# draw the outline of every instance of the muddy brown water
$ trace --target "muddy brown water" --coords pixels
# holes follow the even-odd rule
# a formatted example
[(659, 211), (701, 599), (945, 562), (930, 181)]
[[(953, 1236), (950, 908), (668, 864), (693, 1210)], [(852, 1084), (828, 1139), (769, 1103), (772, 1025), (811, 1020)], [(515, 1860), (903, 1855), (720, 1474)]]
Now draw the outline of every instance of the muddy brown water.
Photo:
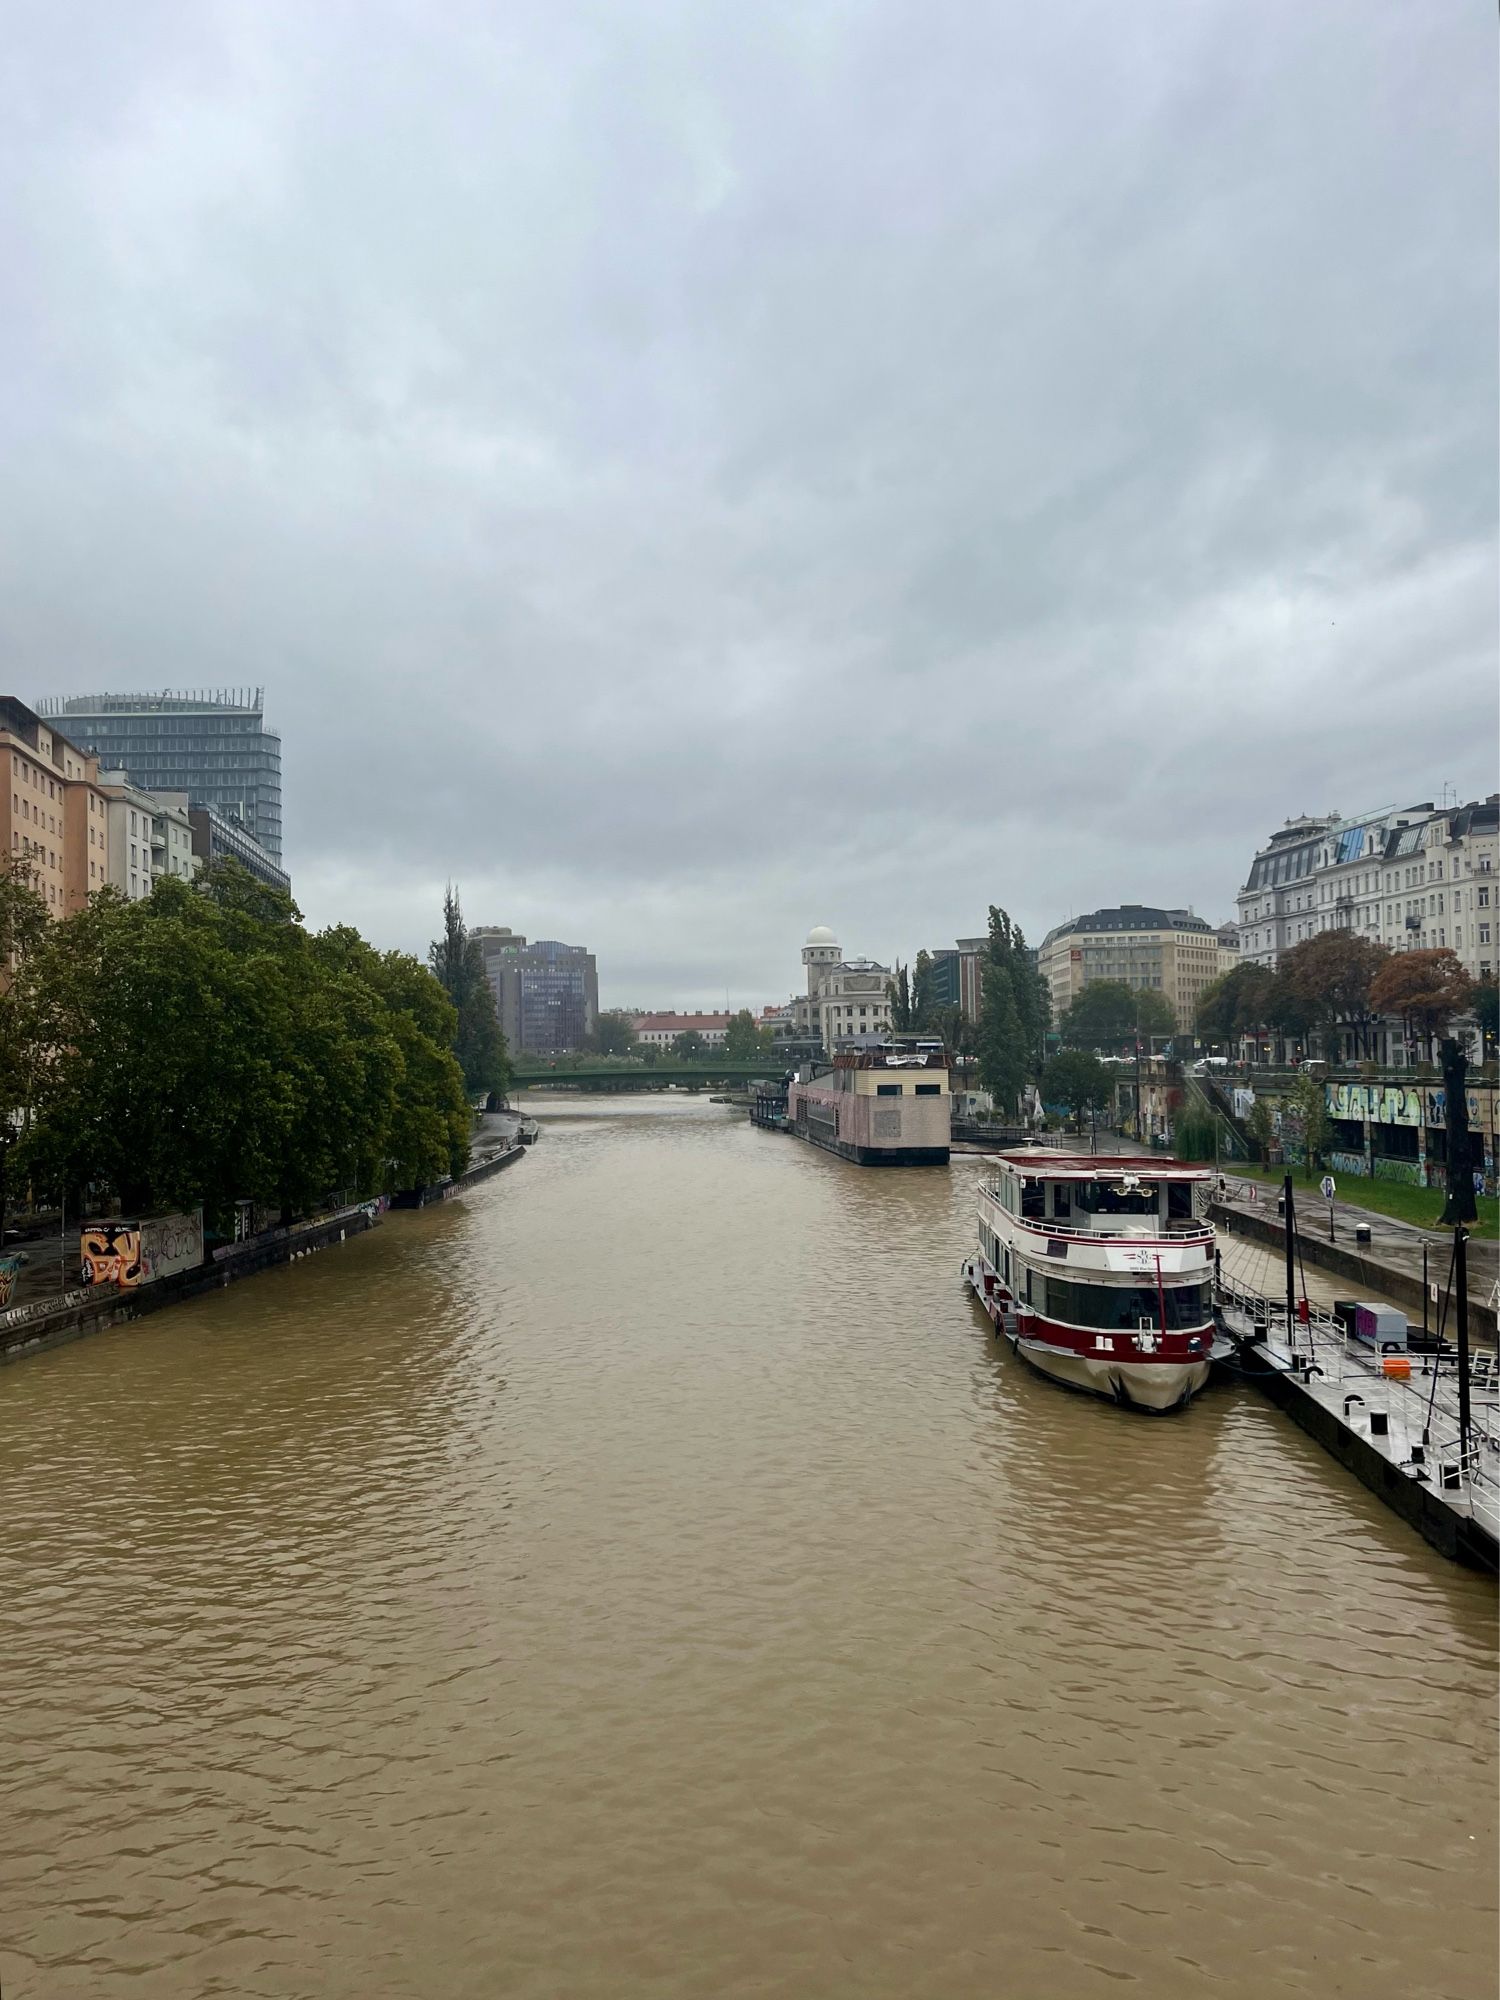
[(862, 1172), (696, 1098), (562, 1102), (527, 1160), (459, 1204), (389, 1221), (369, 1238), (0, 1373), (0, 1986), (7, 2000), (560, 1996), (1165, 1996), (1484, 1996), (1496, 1991), (1495, 1591), (1434, 1555), (1266, 1403), (1216, 1388), (1183, 1417), (1149, 1422), (1058, 1391), (999, 1350), (960, 1282), (977, 1160), (944, 1171)]

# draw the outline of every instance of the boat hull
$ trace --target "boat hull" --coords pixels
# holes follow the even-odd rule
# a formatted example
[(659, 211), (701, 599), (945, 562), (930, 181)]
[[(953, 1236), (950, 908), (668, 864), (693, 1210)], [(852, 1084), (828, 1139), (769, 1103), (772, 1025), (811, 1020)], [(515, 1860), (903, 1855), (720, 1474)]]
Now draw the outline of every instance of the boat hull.
[(1038, 1372), (1067, 1387), (1094, 1394), (1119, 1405), (1155, 1415), (1183, 1409), (1208, 1380), (1211, 1364), (1208, 1358), (1194, 1362), (1135, 1362), (1095, 1358), (1049, 1347), (1006, 1332), (1013, 1349)]
[(1011, 1298), (995, 1272), (976, 1256), (966, 1262), (963, 1275), (996, 1327), (1018, 1355), (1040, 1373), (1059, 1384), (1143, 1413), (1162, 1414), (1184, 1409), (1210, 1378), (1212, 1352), (1190, 1358), (1126, 1359), (1118, 1355), (1092, 1355), (1037, 1338), (1016, 1319)]

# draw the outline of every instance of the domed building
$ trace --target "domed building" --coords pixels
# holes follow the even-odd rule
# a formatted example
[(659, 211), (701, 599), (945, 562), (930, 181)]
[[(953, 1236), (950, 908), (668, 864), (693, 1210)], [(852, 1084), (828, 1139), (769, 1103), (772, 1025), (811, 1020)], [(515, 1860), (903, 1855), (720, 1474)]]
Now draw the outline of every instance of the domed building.
[(838, 1041), (861, 1035), (887, 1032), (891, 1026), (887, 968), (867, 958), (845, 959), (834, 931), (820, 924), (809, 931), (801, 956), (806, 971), (807, 991), (794, 1002), (795, 1032), (800, 1038), (816, 1041), (830, 1055)]

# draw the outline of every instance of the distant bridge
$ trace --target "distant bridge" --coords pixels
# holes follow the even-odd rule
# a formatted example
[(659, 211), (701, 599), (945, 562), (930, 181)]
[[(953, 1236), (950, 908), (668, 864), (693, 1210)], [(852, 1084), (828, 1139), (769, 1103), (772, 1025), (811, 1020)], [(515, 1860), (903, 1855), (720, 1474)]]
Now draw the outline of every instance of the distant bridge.
[(512, 1094), (540, 1088), (567, 1088), (632, 1091), (652, 1091), (674, 1086), (697, 1089), (726, 1084), (745, 1084), (760, 1078), (778, 1078), (785, 1073), (785, 1064), (772, 1056), (749, 1062), (736, 1062), (710, 1056), (694, 1062), (663, 1061), (655, 1064), (598, 1061), (576, 1065), (565, 1062), (553, 1064), (533, 1058), (514, 1063), (511, 1084)]

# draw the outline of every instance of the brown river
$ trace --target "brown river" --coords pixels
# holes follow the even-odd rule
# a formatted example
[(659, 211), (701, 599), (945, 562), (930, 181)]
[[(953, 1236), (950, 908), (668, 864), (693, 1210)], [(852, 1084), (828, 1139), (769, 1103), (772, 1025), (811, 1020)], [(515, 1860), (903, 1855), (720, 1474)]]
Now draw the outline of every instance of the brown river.
[(1000, 1350), (960, 1282), (977, 1161), (893, 1174), (858, 1170), (696, 1098), (541, 1101), (543, 1139), (519, 1165), (469, 1195), (287, 1269), (0, 1371), (0, 1988), (6, 2000), (396, 2000), (768, 1996), (1181, 1996), (1492, 2000), (1496, 1987), (1495, 1589), (1443, 1562), (1264, 1401), (1215, 1387), (1184, 1416), (1151, 1422), (1063, 1393)]

